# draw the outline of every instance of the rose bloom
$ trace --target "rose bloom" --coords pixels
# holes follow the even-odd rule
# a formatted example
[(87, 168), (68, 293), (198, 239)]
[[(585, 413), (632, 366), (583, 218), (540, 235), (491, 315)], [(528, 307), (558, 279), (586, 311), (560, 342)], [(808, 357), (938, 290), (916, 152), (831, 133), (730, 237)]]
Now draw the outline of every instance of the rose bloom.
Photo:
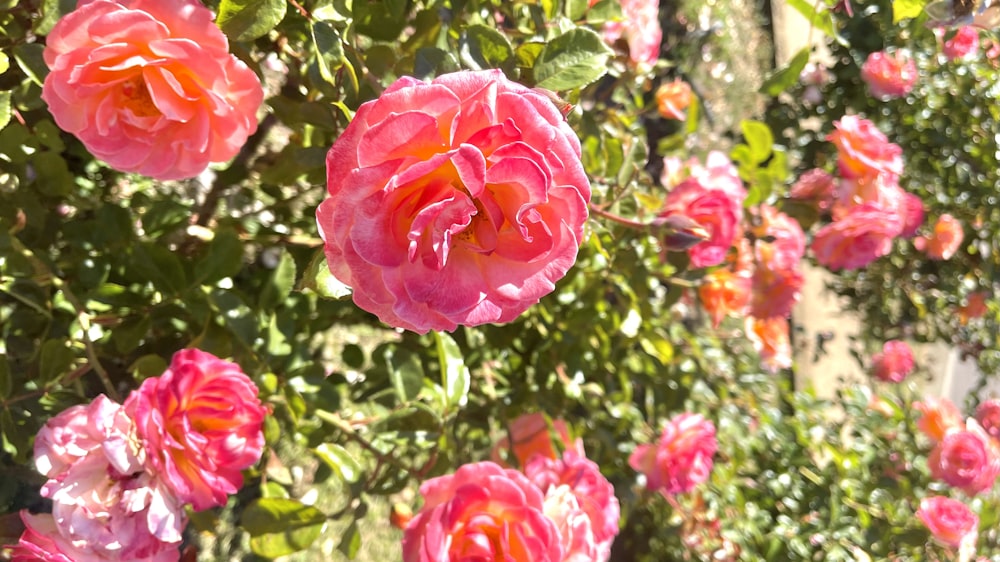
[(805, 282), (804, 274), (798, 269), (778, 269), (774, 270), (758, 266), (752, 278), (752, 288), (749, 312), (751, 316), (761, 319), (776, 317), (781, 318), (787, 318), (791, 313), (794, 306), (801, 298), (801, 290)]
[[(662, 37), (662, 30), (659, 23), (659, 0), (621, 0), (622, 19), (606, 22), (603, 31), (603, 36), (606, 43), (612, 45), (624, 37), (628, 44), (629, 50), (629, 56), (633, 63), (641, 67), (654, 65), (658, 59)], [(593, 6), (599, 0), (590, 0), (588, 5)]]
[(543, 512), (555, 524), (560, 536), (564, 554), (562, 560), (566, 562), (606, 562), (608, 557), (601, 554), (598, 550), (591, 521), (586, 512), (581, 508), (578, 497), (574, 495), (569, 486), (563, 485), (548, 489), (543, 501)]
[(942, 214), (934, 225), (932, 233), (927, 237), (921, 236), (914, 239), (914, 246), (932, 260), (946, 260), (951, 258), (961, 246), (964, 236), (963, 224), (949, 214)]
[(799, 223), (788, 215), (769, 205), (761, 204), (757, 210), (755, 223), (751, 230), (754, 236), (754, 247), (755, 260), (758, 268), (763, 267), (772, 270), (793, 270), (798, 268), (806, 250), (806, 237)]
[(699, 414), (682, 413), (667, 422), (657, 443), (650, 445), (638, 445), (629, 458), (629, 466), (646, 476), (646, 485), (649, 490), (658, 491), (667, 496), (689, 492), (696, 486), (708, 480), (713, 466), (713, 458), (718, 446), (714, 425)]
[(136, 421), (136, 433), (148, 453), (148, 464), (183, 502), (192, 504), (196, 511), (226, 504), (229, 495), (238, 491), (243, 485), (242, 471), (259, 461), (264, 443), (262, 428), (267, 409), (259, 402), (257, 388), (238, 365), (197, 349), (183, 349), (175, 354), (168, 369), (161, 376), (147, 379), (125, 402), (126, 411)]
[(922, 499), (916, 514), (928, 529), (937, 541), (946, 546), (958, 548), (965, 543), (975, 544), (979, 520), (967, 505), (960, 501), (942, 496), (933, 496)]
[(847, 178), (854, 178), (862, 176), (889, 174), (892, 178), (898, 177), (903, 171), (902, 149), (898, 145), (889, 142), (887, 138), (871, 121), (852, 115), (848, 115), (833, 123), (836, 130), (826, 138), (835, 144), (838, 154), (838, 165), (841, 175)]
[(728, 315), (741, 315), (746, 311), (751, 293), (751, 278), (727, 268), (714, 270), (704, 276), (698, 290), (698, 295), (702, 305), (712, 319), (714, 327), (718, 327), (724, 317)]
[(914, 370), (914, 360), (911, 348), (907, 343), (899, 340), (891, 340), (884, 343), (882, 351), (873, 355), (872, 362), (872, 368), (874, 376), (881, 381), (897, 383), (901, 382)]
[(116, 555), (106, 557), (94, 552), (78, 548), (68, 539), (62, 535), (51, 515), (45, 514), (34, 515), (24, 510), (19, 513), (26, 528), (17, 544), (13, 546), (10, 561), (15, 562), (115, 562), (125, 560), (132, 562), (175, 562), (180, 559), (179, 544), (147, 556), (123, 558)]
[(502, 466), (506, 466), (502, 453), (507, 452), (517, 460), (518, 466), (523, 468), (532, 457), (536, 455), (555, 460), (559, 455), (554, 442), (558, 440), (560, 450), (575, 450), (582, 454), (583, 446), (581, 439), (572, 440), (568, 427), (562, 419), (552, 420), (551, 425), (544, 414), (537, 412), (521, 415), (509, 424), (509, 437), (500, 438), (492, 449), (491, 459)]
[(666, 119), (681, 120), (686, 120), (686, 115), (685, 111), (692, 101), (692, 91), (690, 86), (684, 81), (677, 79), (672, 82), (663, 84), (656, 90), (655, 97), (659, 114)]
[(892, 239), (898, 235), (902, 227), (899, 217), (886, 212), (874, 204), (868, 203), (854, 208), (844, 217), (821, 228), (814, 237), (811, 248), (818, 262), (833, 271), (844, 269), (858, 269), (889, 253), (892, 247)]
[(427, 480), (419, 488), (426, 502), (404, 532), (402, 544), (404, 562), (432, 562), (470, 560), (530, 560), (540, 562), (561, 562), (565, 552), (557, 525), (545, 514), (542, 491), (524, 475), (513, 469), (505, 469), (489, 461), (463, 465), (455, 473)]
[(967, 428), (949, 432), (935, 446), (928, 457), (928, 464), (932, 476), (972, 496), (991, 488), (1000, 472), (1000, 452), (989, 436), (974, 420), (968, 420)]
[(760, 355), (763, 368), (772, 373), (792, 367), (792, 352), (789, 333), (789, 322), (785, 317), (777, 316), (766, 318), (756, 318), (751, 316), (747, 318), (745, 323), (747, 335), (756, 350)]
[(91, 153), (117, 170), (140, 173), (160, 180), (190, 178), (199, 174), (212, 162), (222, 162), (234, 157), (257, 126), (256, 114), (264, 96), (258, 76), (229, 52), (227, 38), (213, 22), (212, 12), (193, 0), (80, 0), (77, 9), (60, 19), (48, 36), (43, 56), (50, 70), (45, 79), (41, 96), (59, 127), (77, 136)]
[(958, 308), (958, 315), (960, 324), (965, 325), (972, 319), (983, 317), (988, 310), (986, 300), (988, 296), (986, 292), (979, 291), (969, 294), (966, 299), (966, 303)]
[(836, 190), (833, 176), (822, 169), (815, 168), (803, 173), (791, 187), (789, 196), (793, 199), (812, 202), (821, 210), (827, 210), (834, 200)]
[(979, 32), (974, 26), (964, 26), (958, 30), (952, 38), (944, 42), (942, 50), (945, 56), (951, 61), (962, 59), (975, 55), (979, 48)]
[(353, 288), (354, 302), (388, 324), (423, 333), (429, 330), (454, 330), (457, 326), (510, 322), (551, 290), (575, 262), (588, 212), (590, 186), (580, 160), (580, 142), (553, 103), (543, 95), (506, 79), (500, 70), (445, 74), (428, 84), (405, 76), (390, 86), (379, 99), (363, 104), (327, 156), (328, 197), (317, 209), (317, 219), (330, 269), (336, 278)]
[(620, 507), (612, 485), (601, 473), (597, 464), (587, 458), (579, 451), (567, 450), (562, 457), (557, 459), (540, 456), (533, 457), (524, 468), (525, 475), (549, 496), (555, 489), (567, 488), (589, 519), (595, 547), (596, 556), (589, 559), (605, 561), (609, 559), (611, 546), (619, 531)]
[(133, 426), (122, 406), (101, 395), (87, 405), (73, 406), (49, 420), (39, 432), (35, 442), (35, 465), (48, 479), (41, 489), (41, 496), (52, 499), (54, 524), (62, 538), (71, 544), (77, 556), (119, 560), (158, 558), (165, 552), (176, 552), (186, 520), (182, 506), (154, 475), (145, 470), (146, 452), (138, 448), (132, 437)]
[(996, 399), (989, 399), (979, 404), (975, 414), (975, 419), (987, 434), (991, 436), (994, 440), (1000, 440), (1000, 400)]
[(935, 442), (941, 441), (946, 434), (964, 428), (961, 413), (949, 399), (929, 397), (923, 401), (914, 402), (912, 407), (922, 414), (917, 421), (918, 428), (929, 438)]
[(861, 68), (861, 75), (873, 96), (883, 99), (890, 99), (904, 96), (912, 90), (918, 76), (915, 63), (907, 57), (901, 53), (888, 53), (884, 51), (878, 51), (870, 54)]

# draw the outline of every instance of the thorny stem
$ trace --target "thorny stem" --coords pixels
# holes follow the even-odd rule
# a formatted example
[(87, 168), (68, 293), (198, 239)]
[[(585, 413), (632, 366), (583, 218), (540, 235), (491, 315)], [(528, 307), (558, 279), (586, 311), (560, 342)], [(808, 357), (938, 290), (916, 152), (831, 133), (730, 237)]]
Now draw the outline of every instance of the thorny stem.
[(289, 4), (290, 4), (299, 11), (300, 14), (308, 20), (312, 20), (312, 16), (300, 3), (295, 0), (288, 0)]
[(594, 214), (612, 221), (625, 226), (636, 229), (647, 229), (650, 225), (622, 217), (613, 213), (606, 211), (592, 204), (589, 207), (590, 211)]
[(121, 402), (108, 373), (99, 360), (92, 340), (89, 334), (90, 324), (90, 314), (73, 293), (62, 279), (53, 274), (53, 285), (60, 290), (75, 309), (81, 329), (82, 338), (90, 365), (101, 381), (110, 398), (117, 402)]
[(358, 444), (364, 449), (372, 454), (380, 465), (388, 465), (393, 466), (405, 472), (412, 478), (418, 480), (422, 480), (427, 471), (433, 466), (436, 459), (436, 452), (432, 453), (429, 460), (419, 469), (415, 469), (407, 466), (391, 455), (387, 455), (374, 446), (373, 444), (357, 433), (351, 425), (336, 413), (326, 413), (319, 416), (322, 420), (332, 424), (342, 431), (348, 438)]

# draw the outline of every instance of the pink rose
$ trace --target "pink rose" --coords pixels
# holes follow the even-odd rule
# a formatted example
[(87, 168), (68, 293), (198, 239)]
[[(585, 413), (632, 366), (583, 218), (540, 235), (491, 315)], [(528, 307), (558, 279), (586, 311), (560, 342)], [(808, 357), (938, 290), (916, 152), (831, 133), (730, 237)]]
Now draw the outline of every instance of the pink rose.
[(887, 174), (894, 178), (899, 176), (903, 170), (902, 150), (898, 145), (889, 142), (887, 138), (871, 121), (852, 115), (847, 115), (833, 124), (836, 130), (826, 138), (835, 144), (838, 154), (838, 166), (841, 174), (848, 179), (862, 176)]
[(454, 329), (459, 325), (510, 322), (554, 288), (575, 261), (588, 213), (590, 186), (580, 161), (580, 142), (553, 103), (543, 95), (506, 79), (500, 70), (446, 74), (427, 84), (408, 77), (397, 80), (377, 100), (363, 104), (327, 156), (329, 197), (317, 208), (317, 219), (330, 269), (339, 280), (353, 287), (354, 303), (391, 325), (419, 332)]
[(527, 477), (548, 495), (553, 490), (566, 487), (590, 521), (597, 556), (588, 559), (592, 561), (605, 561), (609, 559), (611, 546), (619, 530), (620, 507), (612, 485), (601, 473), (599, 467), (593, 462), (577, 451), (567, 450), (561, 458), (557, 459), (540, 456), (533, 457), (523, 469)]
[(949, 432), (935, 446), (928, 458), (928, 463), (932, 476), (972, 496), (991, 488), (1000, 472), (1000, 452), (983, 429), (973, 420), (968, 420), (967, 428)]
[(811, 248), (818, 262), (833, 271), (844, 269), (858, 269), (889, 253), (892, 247), (892, 240), (901, 232), (902, 224), (900, 216), (884, 210), (871, 202), (853, 208), (842, 218), (821, 228), (814, 237)]
[(229, 495), (238, 491), (244, 482), (241, 471), (259, 461), (264, 443), (262, 427), (267, 410), (257, 397), (258, 389), (237, 365), (196, 349), (184, 349), (174, 354), (169, 368), (159, 377), (147, 379), (125, 402), (126, 411), (136, 421), (136, 433), (148, 453), (147, 463), (181, 501), (193, 504), (195, 511), (225, 504)]
[(92, 154), (119, 170), (140, 173), (160, 180), (188, 178), (198, 175), (211, 163), (233, 158), (257, 127), (256, 112), (264, 97), (259, 79), (245, 64), (229, 53), (227, 39), (212, 20), (212, 12), (194, 0), (82, 0), (76, 10), (62, 18), (47, 37), (44, 58), (50, 69), (41, 93), (59, 127), (77, 136)]
[(404, 562), (439, 562), (453, 560), (530, 560), (538, 562), (562, 562), (564, 554), (561, 534), (555, 523), (546, 515), (542, 492), (526, 476), (515, 470), (502, 468), (491, 461), (462, 465), (456, 473), (426, 480), (419, 489), (426, 502), (404, 532), (402, 543)]
[(758, 266), (752, 278), (752, 290), (750, 304), (750, 315), (757, 318), (763, 319), (775, 317), (786, 318), (790, 315), (795, 304), (800, 300), (802, 288), (805, 282), (804, 274), (798, 269), (782, 269), (772, 270), (765, 267)]
[(568, 485), (561, 485), (549, 489), (543, 500), (543, 510), (545, 514), (555, 525), (560, 534), (563, 553), (562, 562), (607, 562), (607, 556), (603, 556), (598, 550), (591, 521), (587, 514), (581, 507), (577, 497)]
[(911, 348), (905, 342), (898, 340), (891, 340), (884, 343), (882, 351), (873, 355), (872, 362), (872, 368), (874, 376), (881, 381), (897, 383), (901, 382), (914, 370), (914, 360)]
[(935, 442), (940, 442), (949, 432), (960, 430), (964, 427), (961, 413), (955, 405), (949, 399), (929, 397), (923, 401), (914, 402), (912, 407), (923, 415), (917, 420), (917, 427), (929, 438)]
[(922, 499), (916, 514), (928, 529), (937, 541), (946, 546), (958, 548), (966, 544), (974, 545), (978, 531), (979, 519), (968, 506), (960, 501), (942, 496), (933, 496)]
[(108, 559), (138, 559), (155, 558), (165, 551), (176, 552), (186, 520), (182, 506), (144, 466), (145, 452), (137, 447), (133, 438), (133, 425), (121, 406), (101, 395), (89, 404), (71, 407), (49, 420), (39, 433), (35, 443), (36, 466), (48, 479), (41, 489), (41, 496), (52, 499), (54, 523), (62, 537), (72, 545), (78, 556)]
[(943, 48), (943, 52), (949, 61), (966, 58), (976, 53), (979, 48), (979, 32), (974, 26), (964, 26), (958, 30), (952, 38), (944, 42)]
[(790, 197), (794, 199), (813, 202), (821, 211), (829, 208), (835, 197), (836, 190), (833, 176), (822, 169), (815, 168), (803, 173), (790, 189)]
[(635, 470), (645, 475), (647, 488), (668, 495), (672, 495), (689, 492), (696, 486), (708, 480), (713, 466), (713, 457), (717, 449), (717, 443), (714, 425), (699, 414), (683, 413), (667, 422), (657, 443), (653, 445), (638, 445), (629, 458), (629, 465)]
[(747, 336), (760, 356), (761, 360), (761, 366), (766, 370), (772, 373), (792, 367), (792, 352), (789, 333), (789, 322), (787, 318), (780, 316), (775, 316), (764, 318), (749, 316), (745, 322)]
[(698, 290), (698, 295), (702, 305), (711, 317), (714, 327), (718, 327), (722, 320), (728, 315), (739, 315), (745, 312), (750, 301), (752, 284), (751, 277), (728, 269), (717, 269), (704, 276)]
[(932, 233), (928, 237), (920, 236), (914, 239), (914, 245), (917, 250), (921, 251), (931, 260), (948, 260), (958, 251), (964, 238), (964, 230), (961, 222), (948, 214), (942, 214), (933, 227)]
[(904, 193), (903, 204), (902, 208), (903, 214), (903, 228), (899, 236), (906, 238), (910, 238), (914, 236), (924, 220), (924, 205), (921, 198), (911, 193)]
[(980, 403), (975, 414), (975, 419), (988, 435), (989, 435), (995, 440), (1000, 440), (1000, 400), (996, 399), (990, 399)]
[(691, 266), (697, 268), (717, 265), (723, 262), (728, 251), (740, 231), (743, 208), (724, 191), (706, 189), (690, 177), (668, 193), (664, 207), (658, 215), (661, 219), (677, 215), (683, 216), (694, 221), (708, 233), (709, 239), (694, 245), (688, 249)]
[(583, 454), (583, 444), (580, 439), (572, 440), (569, 429), (564, 420), (558, 419), (550, 421), (543, 413), (535, 412), (521, 415), (508, 424), (509, 436), (499, 439), (492, 449), (491, 459), (502, 466), (506, 465), (503, 459), (504, 453), (508, 453), (516, 459), (519, 467), (523, 468), (531, 458), (537, 455), (552, 459), (558, 458), (556, 441), (560, 450), (575, 450)]
[(904, 96), (912, 90), (918, 76), (915, 63), (907, 57), (901, 53), (888, 53), (884, 51), (878, 51), (870, 54), (861, 68), (861, 76), (868, 86), (872, 95), (885, 100)]
[[(653, 66), (658, 59), (662, 37), (662, 32), (659, 22), (659, 0), (621, 0), (622, 20), (607, 22), (603, 30), (604, 41), (612, 45), (624, 36), (628, 44), (630, 59), (637, 65)], [(591, 6), (597, 2), (590, 2)]]
[(179, 558), (178, 544), (149, 556), (125, 558), (115, 555), (105, 557), (94, 552), (77, 548), (70, 540), (63, 536), (52, 517), (46, 514), (33, 515), (23, 510), (20, 515), (26, 528), (11, 553), (11, 562), (110, 562), (127, 560), (131, 562), (176, 562)]

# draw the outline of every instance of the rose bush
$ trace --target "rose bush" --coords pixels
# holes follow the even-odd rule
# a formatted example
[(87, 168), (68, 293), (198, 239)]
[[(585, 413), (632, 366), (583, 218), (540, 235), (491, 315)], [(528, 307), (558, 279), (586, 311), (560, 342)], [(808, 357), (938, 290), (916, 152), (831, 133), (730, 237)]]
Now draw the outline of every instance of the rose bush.
[(581, 165), (579, 141), (549, 98), (506, 79), (499, 71), (454, 73), (427, 83), (404, 77), (388, 88), (378, 100), (364, 104), (327, 156), (329, 197), (317, 208), (317, 219), (329, 266), (337, 278), (353, 288), (354, 302), (389, 324), (420, 332), (455, 329), (459, 325), (510, 322), (547, 293), (575, 262), (588, 212), (590, 185)]
[(44, 55), (49, 71), (41, 94), (58, 126), (78, 137), (92, 154), (119, 170), (140, 173), (160, 180), (198, 176), (212, 162), (222, 162), (234, 157), (257, 126), (257, 112), (264, 95), (257, 75), (230, 53), (227, 38), (212, 21), (212, 13), (195, 0), (80, 0), (77, 9), (58, 22), (48, 36)]

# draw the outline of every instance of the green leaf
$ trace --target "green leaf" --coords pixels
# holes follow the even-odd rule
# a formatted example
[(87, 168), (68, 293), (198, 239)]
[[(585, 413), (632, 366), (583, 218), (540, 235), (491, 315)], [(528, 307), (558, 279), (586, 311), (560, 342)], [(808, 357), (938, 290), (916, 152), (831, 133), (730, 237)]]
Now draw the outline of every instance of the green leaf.
[(517, 65), (523, 68), (532, 68), (545, 46), (545, 43), (535, 42), (527, 42), (518, 46), (515, 52)]
[(414, 399), (422, 389), (424, 373), (419, 360), (415, 354), (389, 347), (384, 350), (383, 358), (389, 371), (389, 377), (399, 399), (403, 402), (408, 402)]
[(144, 314), (129, 318), (113, 329), (111, 338), (119, 352), (125, 354), (129, 353), (139, 346), (142, 341), (148, 334), (152, 324), (151, 316)]
[(10, 63), (9, 62), (9, 58), (6, 53), (0, 51), (0, 75), (6, 72), (9, 68)]
[(607, 62), (612, 53), (597, 33), (585, 28), (575, 28), (551, 40), (541, 52), (533, 67), (537, 86), (555, 91), (568, 90), (584, 86), (596, 80), (607, 72)]
[(352, 13), (354, 20), (354, 25), (357, 32), (377, 40), (390, 41), (396, 40), (407, 24), (410, 11), (410, 0), (366, 0), (352, 2)]
[(186, 275), (180, 258), (166, 247), (147, 242), (133, 246), (132, 254), (129, 269), (133, 270), (139, 280), (152, 282), (158, 289), (173, 294), (177, 294), (186, 288)]
[(342, 40), (336, 29), (332, 25), (325, 22), (320, 21), (311, 23), (312, 42), (313, 50), (317, 60), (318, 69), (323, 80), (332, 85), (336, 85), (337, 81), (334, 75), (334, 71), (342, 67), (345, 61)]
[(356, 520), (351, 522), (350, 526), (343, 532), (343, 537), (338, 547), (338, 551), (345, 555), (348, 559), (353, 560), (359, 551), (362, 543), (361, 535)]
[(334, 277), (327, 264), (326, 257), (321, 249), (316, 254), (303, 275), (301, 283), (302, 288), (312, 290), (320, 296), (329, 299), (339, 300), (351, 295), (352, 291), (350, 287)]
[(832, 15), (828, 9), (821, 10), (817, 10), (817, 6), (825, 6), (825, 4), (812, 2), (811, 0), (786, 0), (786, 3), (801, 14), (808, 20), (812, 27), (841, 43), (844, 41), (836, 32)]
[(31, 451), (29, 444), (32, 433), (22, 423), (18, 423), (14, 418), (10, 409), (5, 407), (0, 412), (0, 436), (2, 439), (3, 450), (14, 457), (16, 462), (23, 463), (28, 459)]
[(466, 30), (465, 39), (461, 47), (462, 59), (471, 66), (478, 69), (505, 68), (514, 56), (514, 50), (506, 37), (494, 28), (483, 25), (471, 25)]
[(265, 310), (272, 310), (284, 302), (294, 287), (296, 275), (296, 267), (294, 258), (287, 251), (283, 250), (278, 264), (260, 294), (260, 307)]
[(592, 6), (586, 13), (586, 20), (588, 24), (592, 26), (602, 24), (608, 21), (616, 20), (622, 18), (622, 9), (620, 0), (601, 0)]
[(196, 264), (194, 269), (196, 282), (200, 284), (211, 285), (222, 279), (236, 275), (241, 270), (243, 263), (243, 246), (235, 232), (229, 229), (217, 231), (208, 247), (206, 255)]
[(48, 68), (43, 57), (44, 46), (38, 43), (28, 43), (19, 45), (13, 49), (13, 53), (15, 60), (20, 68), (29, 78), (33, 82), (40, 87), (43, 83), (45, 77), (48, 73)]
[(750, 120), (743, 120), (740, 124), (745, 140), (750, 149), (750, 155), (754, 164), (760, 164), (768, 160), (773, 150), (773, 135), (767, 125), (761, 122)]
[(772, 96), (776, 96), (792, 87), (798, 83), (802, 72), (808, 63), (810, 55), (810, 47), (804, 47), (783, 67), (773, 72), (763, 83), (759, 89), (759, 92)]
[(77, 0), (44, 0), (40, 9), (41, 17), (37, 19), (33, 26), (34, 33), (41, 35), (48, 35), (57, 22), (64, 16), (74, 10), (77, 4)]
[(269, 558), (276, 558), (305, 550), (321, 535), (326, 524), (326, 516), (318, 509), (295, 500), (284, 498), (262, 498), (256, 500), (246, 507), (241, 515), (240, 526), (250, 534), (250, 547), (255, 554)]
[(440, 332), (434, 332), (438, 358), (440, 366), (446, 407), (450, 408), (455, 406), (462, 407), (466, 405), (471, 382), (469, 369), (465, 366), (463, 357), (457, 344), (448, 334)]
[(268, 33), (285, 17), (287, 3), (285, 0), (222, 0), (219, 6), (217, 24), (232, 41), (251, 41)]
[(893, 0), (892, 6), (893, 14), (893, 23), (897, 23), (903, 19), (919, 17), (923, 11), (927, 0)]
[(0, 129), (2, 129), (9, 123), (12, 114), (11, 99), (11, 91), (0, 91)]
[(134, 378), (138, 381), (141, 381), (151, 377), (162, 375), (166, 371), (168, 364), (164, 358), (155, 354), (148, 354), (140, 357), (129, 366), (128, 371), (132, 373)]
[(9, 363), (5, 354), (0, 354), (0, 399), (5, 399), (10, 397), (13, 389), (13, 382), (9, 367)]
[(358, 482), (362, 473), (362, 467), (358, 462), (345, 448), (340, 445), (331, 443), (324, 443), (313, 449), (314, 453), (332, 469), (344, 482), (351, 483)]
[(39, 376), (43, 384), (56, 380), (69, 371), (74, 358), (74, 353), (67, 346), (65, 341), (56, 339), (49, 339), (42, 346), (40, 350), (39, 367)]

